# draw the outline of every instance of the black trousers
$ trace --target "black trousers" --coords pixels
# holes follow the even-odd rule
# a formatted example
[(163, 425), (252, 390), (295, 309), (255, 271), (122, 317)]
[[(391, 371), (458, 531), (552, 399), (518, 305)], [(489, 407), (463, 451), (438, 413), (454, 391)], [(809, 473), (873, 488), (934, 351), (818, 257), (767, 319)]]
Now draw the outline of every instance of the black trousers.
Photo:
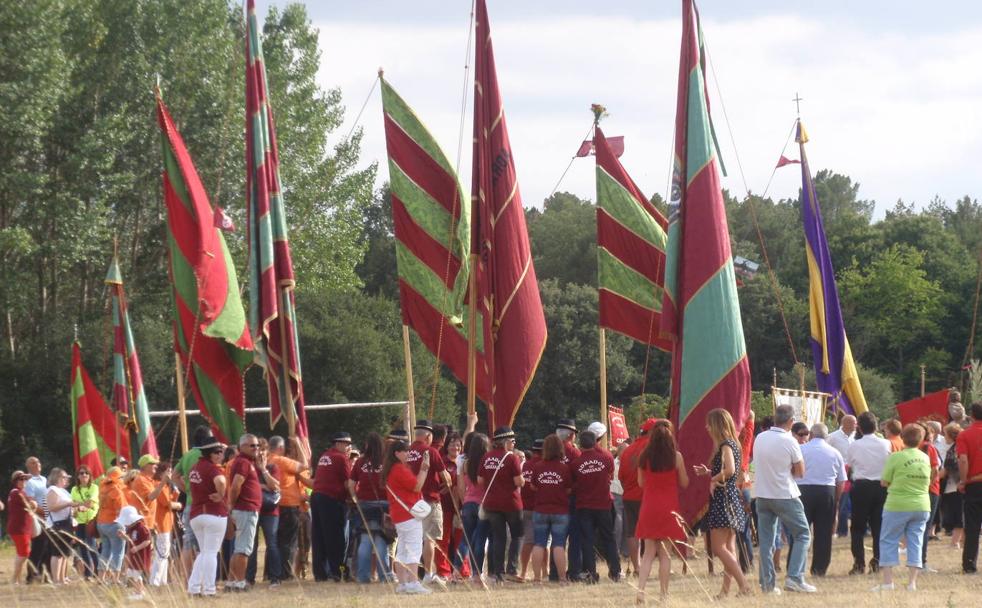
[(42, 531), (41, 534), (31, 540), (31, 547), (29, 557), (30, 568), (29, 566), (26, 581), (31, 582), (35, 579), (44, 582), (44, 573), (48, 572), (51, 553), (51, 544), (48, 537), (47, 531)]
[(621, 573), (619, 557), (613, 532), (613, 517), (610, 509), (592, 509), (578, 508), (576, 512), (575, 524), (579, 532), (582, 564), (582, 570), (597, 579), (596, 552), (598, 547), (608, 566), (609, 572), (612, 577), (617, 577)]
[(836, 513), (835, 494), (835, 486), (803, 485), (799, 487), (806, 518), (809, 524), (813, 528), (812, 539), (812, 561), (810, 571), (813, 575), (824, 576), (830, 564), (832, 547), (833, 527)]
[(966, 484), (963, 497), (964, 527), (962, 566), (964, 572), (973, 573), (977, 571), (977, 562), (979, 547), (979, 536), (982, 529), (982, 482)]
[(865, 533), (868, 527), (872, 536), (873, 558), (871, 564), (875, 563), (878, 567), (880, 552), (879, 542), (883, 508), (886, 497), (886, 489), (882, 487), (879, 480), (866, 480), (862, 479), (853, 481), (851, 492), (852, 507), (851, 528), (851, 548), (855, 566), (865, 568), (865, 558), (864, 539)]
[(288, 507), (280, 506), (280, 518), (277, 533), (277, 543), (281, 559), (281, 579), (286, 580), (294, 577), (293, 566), (297, 550), (300, 527), (300, 507)]
[(312, 569), (315, 581), (341, 580), (341, 567), (344, 562), (347, 546), (345, 530), (347, 520), (345, 503), (334, 499), (324, 494), (315, 492), (311, 499), (312, 531), (311, 535)]
[(512, 538), (520, 542), (523, 536), (522, 511), (493, 511), (485, 510), (491, 533), (491, 558), (489, 564), (489, 573), (493, 576), (502, 576), (505, 572), (505, 564), (507, 541), (509, 531)]

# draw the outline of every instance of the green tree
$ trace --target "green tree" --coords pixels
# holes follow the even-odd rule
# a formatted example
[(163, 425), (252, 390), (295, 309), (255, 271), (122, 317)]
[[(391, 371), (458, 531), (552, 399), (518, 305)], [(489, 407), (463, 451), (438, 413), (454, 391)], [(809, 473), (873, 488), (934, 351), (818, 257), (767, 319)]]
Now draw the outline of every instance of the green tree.
[(596, 208), (592, 203), (565, 192), (558, 192), (545, 200), (543, 212), (527, 213), (527, 223), (536, 273), (539, 280), (556, 279), (562, 284), (597, 285), (596, 214)]

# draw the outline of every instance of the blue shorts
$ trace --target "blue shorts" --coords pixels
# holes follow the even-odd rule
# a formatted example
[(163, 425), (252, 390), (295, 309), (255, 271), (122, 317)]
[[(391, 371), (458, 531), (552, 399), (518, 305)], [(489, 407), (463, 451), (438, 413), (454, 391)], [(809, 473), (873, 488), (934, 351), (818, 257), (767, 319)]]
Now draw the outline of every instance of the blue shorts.
[(552, 514), (533, 512), (532, 520), (534, 531), (534, 542), (535, 546), (545, 548), (549, 543), (551, 536), (551, 545), (554, 547), (564, 547), (568, 537), (570, 517), (568, 514)]

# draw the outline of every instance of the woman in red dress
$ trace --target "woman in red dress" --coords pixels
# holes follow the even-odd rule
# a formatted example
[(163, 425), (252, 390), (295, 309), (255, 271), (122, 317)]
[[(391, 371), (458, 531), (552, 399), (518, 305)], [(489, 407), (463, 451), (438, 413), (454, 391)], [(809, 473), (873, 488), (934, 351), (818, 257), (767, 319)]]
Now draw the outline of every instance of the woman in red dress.
[(637, 604), (644, 604), (645, 596), (644, 589), (655, 557), (659, 558), (659, 580), (661, 595), (666, 596), (668, 592), (671, 553), (676, 551), (673, 543), (686, 541), (686, 535), (679, 513), (679, 488), (688, 487), (688, 478), (683, 457), (677, 450), (671, 423), (667, 420), (659, 420), (649, 434), (648, 443), (639, 458), (638, 483), (643, 490), (640, 512), (635, 535), (644, 542), (644, 554), (640, 565)]

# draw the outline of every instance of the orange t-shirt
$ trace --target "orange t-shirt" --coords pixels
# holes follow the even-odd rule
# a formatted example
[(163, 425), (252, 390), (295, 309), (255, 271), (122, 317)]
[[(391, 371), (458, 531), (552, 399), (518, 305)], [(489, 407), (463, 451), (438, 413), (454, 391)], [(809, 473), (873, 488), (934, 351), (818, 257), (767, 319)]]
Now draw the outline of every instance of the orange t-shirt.
[(157, 484), (153, 477), (140, 473), (134, 478), (130, 484), (130, 491), (134, 497), (131, 501), (131, 503), (143, 517), (149, 528), (153, 531), (156, 521), (157, 499), (150, 499), (150, 495), (154, 490)]
[(125, 487), (121, 481), (112, 482), (107, 479), (101, 483), (99, 491), (99, 509), (97, 517), (97, 522), (102, 524), (111, 523), (115, 521), (123, 507), (128, 505), (128, 501), (124, 491)]
[(158, 533), (169, 533), (173, 530), (174, 522), (174, 514), (171, 508), (172, 494), (170, 486), (165, 484), (158, 496), (156, 502), (156, 511), (155, 528)]
[(299, 507), (302, 503), (301, 493), (303, 489), (298, 481), (297, 477), (300, 472), (300, 462), (280, 455), (272, 454), (269, 457), (269, 463), (277, 466), (279, 470), (279, 480), (281, 497), (279, 506), (284, 507)]
[(905, 446), (903, 442), (902, 437), (898, 435), (890, 438), (889, 440), (891, 444), (891, 452), (899, 452), (904, 450)]

